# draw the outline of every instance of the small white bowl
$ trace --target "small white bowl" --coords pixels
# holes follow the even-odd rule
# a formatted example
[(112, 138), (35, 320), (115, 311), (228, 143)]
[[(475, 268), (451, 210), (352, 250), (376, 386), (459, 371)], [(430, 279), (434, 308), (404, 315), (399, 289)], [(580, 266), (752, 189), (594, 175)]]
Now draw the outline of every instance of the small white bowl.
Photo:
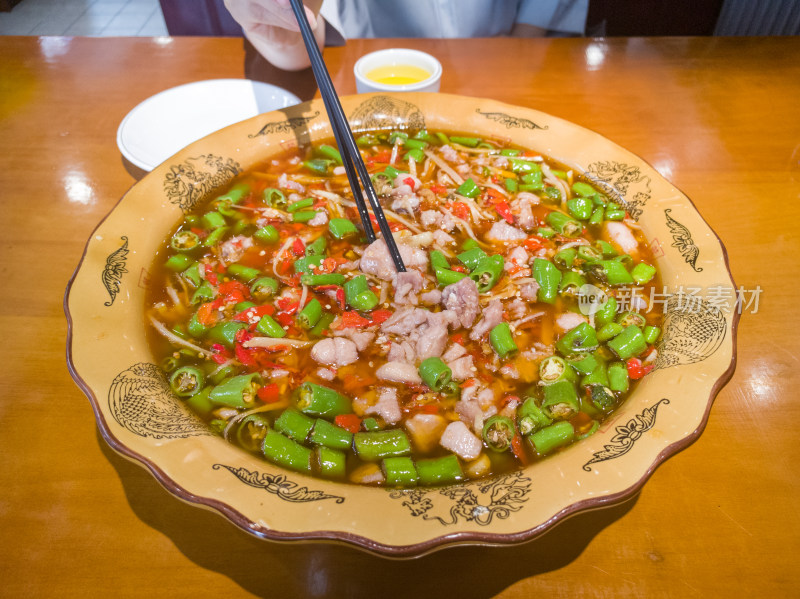
[[(358, 93), (381, 92), (439, 92), (442, 69), (440, 62), (432, 55), (412, 49), (393, 48), (373, 52), (362, 57), (356, 62), (354, 69)], [(429, 77), (421, 81), (404, 85), (396, 85), (377, 82), (368, 78), (367, 74), (380, 66), (408, 65), (421, 68), (430, 73)]]

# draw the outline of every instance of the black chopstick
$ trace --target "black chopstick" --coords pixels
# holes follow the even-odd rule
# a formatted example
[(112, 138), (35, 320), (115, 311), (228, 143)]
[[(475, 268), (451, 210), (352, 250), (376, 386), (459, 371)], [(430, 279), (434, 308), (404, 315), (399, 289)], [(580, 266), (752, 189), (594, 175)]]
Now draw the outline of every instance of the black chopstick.
[(369, 200), (372, 210), (396, 268), (400, 272), (405, 272), (406, 269), (379, 201), (343, 110), (304, 11), (301, 0), (291, 0), (291, 6), (299, 25), (301, 34), (310, 58), (313, 72), (329, 117), (358, 210), (368, 239), (374, 242), (375, 236), (368, 210), (361, 192), (360, 179)]

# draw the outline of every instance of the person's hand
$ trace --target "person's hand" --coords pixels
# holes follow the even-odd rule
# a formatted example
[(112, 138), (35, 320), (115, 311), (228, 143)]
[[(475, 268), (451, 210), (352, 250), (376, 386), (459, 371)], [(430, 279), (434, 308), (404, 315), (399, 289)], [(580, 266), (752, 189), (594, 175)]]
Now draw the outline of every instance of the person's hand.
[[(225, 6), (234, 18), (242, 27), (246, 36), (262, 56), (277, 67), (287, 70), (298, 70), (309, 66), (310, 62), (300, 35), (298, 24), (288, 0), (224, 0)], [(321, 0), (306, 1), (304, 4), (305, 12), (319, 45), (324, 45), (324, 24), (322, 18), (318, 19), (314, 9), (319, 10)]]

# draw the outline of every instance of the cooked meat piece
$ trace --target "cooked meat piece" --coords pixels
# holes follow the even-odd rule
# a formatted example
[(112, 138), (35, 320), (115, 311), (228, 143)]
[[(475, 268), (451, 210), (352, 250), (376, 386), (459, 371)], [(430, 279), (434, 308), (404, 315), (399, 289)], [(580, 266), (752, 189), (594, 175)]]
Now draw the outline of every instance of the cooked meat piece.
[(530, 281), (525, 283), (520, 286), (520, 296), (524, 299), (530, 301), (536, 301), (538, 293), (539, 287), (538, 283), (534, 281)]
[(409, 434), (414, 447), (419, 451), (423, 453), (428, 453), (437, 447), (442, 433), (446, 427), (447, 423), (445, 418), (437, 414), (430, 414), (418, 413), (404, 421), (405, 427)]
[(505, 260), (504, 269), (509, 270), (516, 267), (528, 267), (529, 256), (526, 250), (523, 247), (519, 246), (510, 251)]
[(320, 378), (327, 381), (333, 381), (336, 373), (332, 370), (327, 368), (318, 368), (315, 374)]
[(612, 221), (607, 221), (604, 226), (609, 240), (614, 243), (626, 253), (630, 254), (636, 252), (638, 248), (638, 243), (630, 229), (624, 223)]
[(423, 331), (418, 340), (416, 346), (416, 353), (419, 360), (424, 360), (431, 357), (440, 357), (448, 341), (448, 329), (446, 325), (442, 323), (438, 323), (429, 326)]
[(358, 360), (358, 353), (356, 344), (352, 340), (344, 338), (339, 337), (324, 339), (316, 343), (311, 350), (311, 357), (319, 363), (335, 366), (342, 366), (353, 363)]
[(466, 350), (462, 344), (458, 343), (453, 343), (442, 356), (442, 358), (445, 362), (449, 362), (458, 359), (466, 354)]
[(518, 298), (516, 298), (507, 305), (507, 310), (510, 316), (514, 319), (520, 319), (524, 317), (528, 312), (528, 306), (525, 301)]
[(420, 221), (422, 225), (426, 227), (430, 227), (434, 225), (438, 225), (442, 219), (442, 215), (439, 211), (435, 210), (427, 210), (421, 212), (420, 217)]
[(451, 370), (453, 380), (459, 381), (463, 381), (471, 378), (474, 374), (472, 370), (474, 366), (473, 361), (473, 356), (467, 355), (446, 363)]
[(380, 379), (398, 383), (413, 384), (418, 384), (423, 383), (416, 368), (414, 365), (402, 362), (388, 362), (376, 370), (376, 376)]
[(465, 329), (471, 327), (480, 310), (479, 295), (476, 283), (467, 276), (456, 283), (446, 286), (442, 291), (442, 303), (446, 309), (455, 311), (461, 324)]
[(582, 323), (587, 322), (587, 318), (579, 314), (571, 312), (565, 312), (558, 315), (555, 320), (556, 327), (563, 332), (569, 331), (570, 330)]
[(379, 395), (378, 402), (374, 405), (367, 408), (364, 414), (371, 415), (379, 415), (388, 425), (393, 425), (400, 421), (402, 416), (397, 397), (397, 389), (390, 387), (381, 387), (378, 391)]
[(395, 279), (394, 286), (395, 291), (394, 300), (396, 304), (408, 304), (417, 305), (418, 301), (416, 293), (423, 287), (424, 281), (423, 275), (417, 270), (411, 269), (405, 272), (398, 272)]
[(427, 322), (429, 311), (423, 309), (411, 307), (405, 307), (398, 310), (381, 325), (381, 331), (387, 333), (393, 333), (399, 335), (407, 336), (416, 330), (422, 324)]
[(429, 305), (435, 305), (440, 303), (442, 295), (441, 291), (437, 289), (430, 290), (431, 291), (424, 293), (419, 296), (419, 300), (424, 304)]
[(375, 333), (368, 331), (362, 331), (352, 328), (344, 329), (334, 330), (332, 334), (336, 337), (345, 337), (354, 342), (359, 352), (363, 351), (371, 344), (375, 337)]
[(482, 448), (482, 441), (472, 433), (463, 422), (457, 421), (449, 424), (443, 433), (440, 442), (443, 447), (451, 451), (463, 459), (468, 461), (476, 458), (480, 455)]
[(445, 160), (449, 162), (462, 162), (458, 155), (455, 149), (450, 146), (446, 144), (439, 148), (440, 152)]
[(528, 230), (535, 229), (538, 225), (537, 220), (533, 214), (531, 206), (539, 204), (539, 198), (534, 194), (527, 192), (520, 192), (511, 204), (512, 212), (517, 216), (516, 221), (523, 229)]
[(221, 260), (227, 264), (234, 263), (241, 259), (247, 249), (253, 245), (253, 242), (251, 238), (241, 235), (230, 238), (221, 245)]
[(455, 239), (449, 234), (442, 230), (435, 230), (433, 233), (433, 237), (436, 243), (442, 246), (446, 246), (447, 245), (455, 242)]
[[(393, 200), (391, 204), (391, 210), (401, 214), (403, 213), (411, 215), (419, 208), (420, 200), (418, 196), (410, 191), (409, 186), (404, 186), (394, 190), (392, 193)], [(397, 197), (394, 197), (396, 192), (408, 192), (406, 193), (399, 193)]]
[[(378, 239), (365, 249), (360, 260), (360, 270), (366, 274), (371, 274), (385, 281), (393, 280), (397, 272), (386, 244), (382, 239)], [(398, 243), (399, 252), (406, 268), (417, 268), (422, 271), (426, 271), (428, 267), (428, 254), (423, 250)]]
[(500, 373), (504, 378), (509, 379), (519, 379), (519, 372), (514, 364), (506, 364), (500, 368)]
[(406, 341), (402, 341), (400, 342), (393, 342), (390, 347), (387, 358), (390, 362), (404, 362), (414, 364), (416, 359), (416, 355), (413, 345)]
[(478, 340), (488, 333), (497, 325), (502, 321), (503, 309), (502, 303), (498, 300), (492, 300), (483, 311), (481, 321), (474, 327), (470, 333), (470, 339), (474, 340)]
[(328, 214), (323, 210), (319, 210), (316, 214), (311, 220), (309, 220), (307, 224), (311, 226), (322, 226), (328, 223)]
[(356, 261), (345, 262), (337, 266), (336, 271), (339, 272), (346, 272), (359, 269), (360, 264), (360, 260), (354, 260)]
[(522, 240), (528, 238), (525, 232), (512, 226), (501, 220), (502, 221), (495, 222), (487, 233), (485, 238), (497, 241)]
[(286, 173), (282, 173), (278, 179), (278, 186), (282, 189), (286, 189), (290, 190), (295, 191), (301, 194), (305, 193), (305, 188), (303, 185), (296, 181), (288, 179)]

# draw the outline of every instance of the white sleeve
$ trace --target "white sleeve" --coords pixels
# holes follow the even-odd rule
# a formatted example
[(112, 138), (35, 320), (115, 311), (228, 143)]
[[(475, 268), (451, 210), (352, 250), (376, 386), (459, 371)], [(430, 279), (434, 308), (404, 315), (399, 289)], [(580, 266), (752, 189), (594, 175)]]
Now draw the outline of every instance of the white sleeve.
[(589, 0), (521, 0), (517, 15), (517, 22), (537, 26), (545, 29), (570, 33), (584, 34), (589, 5)]

